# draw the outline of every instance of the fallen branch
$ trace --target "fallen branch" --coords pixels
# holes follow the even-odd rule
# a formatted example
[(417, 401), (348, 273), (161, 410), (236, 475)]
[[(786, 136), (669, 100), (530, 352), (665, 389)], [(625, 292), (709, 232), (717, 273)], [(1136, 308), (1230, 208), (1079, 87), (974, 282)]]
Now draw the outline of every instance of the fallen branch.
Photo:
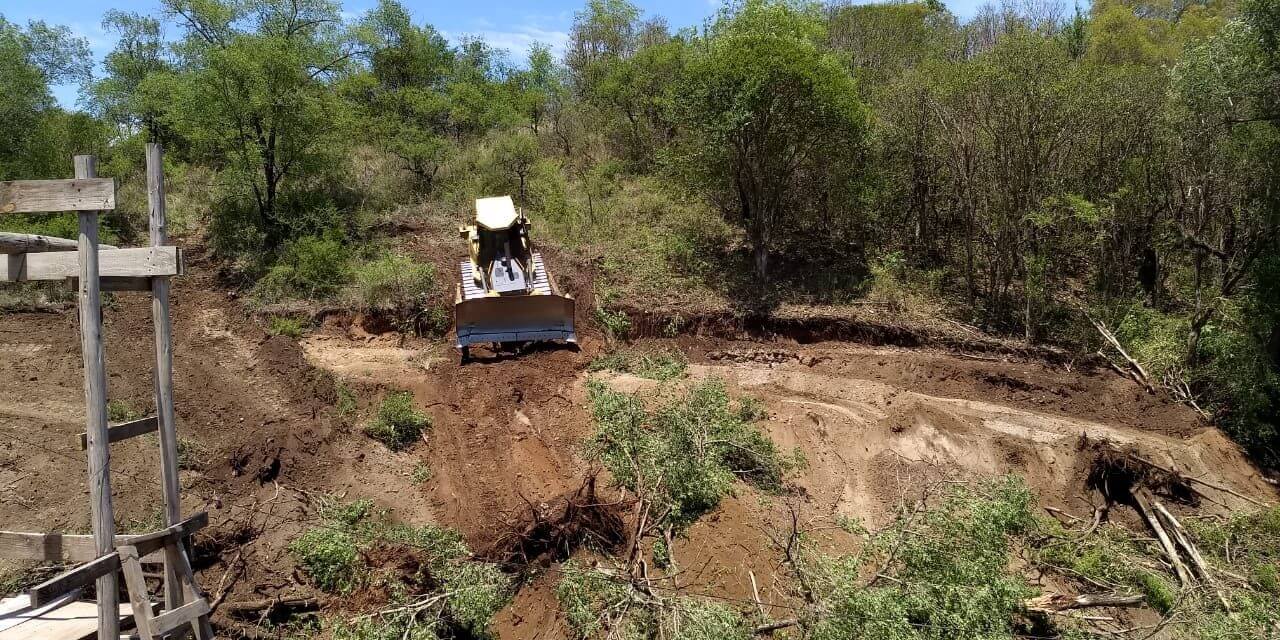
[(1268, 504), (1244, 495), (1229, 488), (1192, 476), (1185, 475), (1174, 469), (1163, 466), (1155, 462), (1142, 457), (1134, 453), (1129, 453), (1128, 456), (1134, 460), (1175, 476), (1175, 477), (1199, 484), (1236, 497), (1263, 508), (1270, 508)]
[(1132, 493), (1135, 503), (1142, 515), (1154, 532), (1161, 546), (1174, 568), (1181, 585), (1184, 589), (1194, 582), (1190, 572), (1180, 558), (1176, 548), (1150, 505), (1149, 495), (1145, 489), (1140, 489)]
[(1082, 594), (1074, 596), (1059, 594), (1045, 594), (1028, 600), (1023, 603), (1025, 608), (1029, 610), (1049, 613), (1077, 609), (1095, 607), (1131, 607), (1142, 606), (1144, 599), (1143, 595), (1121, 594)]
[(1150, 377), (1140, 363), (1129, 355), (1115, 336), (1102, 322), (1086, 316), (1091, 323), (1095, 328), (1103, 337), (1126, 361), (1133, 371), (1136, 378), (1150, 393), (1154, 393), (1155, 389), (1150, 380)]
[(777, 621), (757, 626), (752, 631), (753, 635), (762, 635), (771, 634), (775, 631), (799, 625), (799, 619), (791, 618)]
[(1230, 605), (1222, 591), (1217, 586), (1213, 576), (1199, 551), (1194, 545), (1182, 524), (1167, 510), (1161, 502), (1153, 497), (1152, 503), (1157, 513), (1165, 522), (1173, 533), (1174, 539), (1186, 552), (1197, 572), (1205, 582), (1213, 588), (1220, 602), (1226, 611), (1230, 611)]
[(297, 596), (285, 598), (268, 598), (256, 600), (236, 601), (229, 601), (221, 603), (221, 609), (229, 613), (250, 613), (269, 612), (277, 608), (282, 607), (307, 610), (320, 608), (323, 603), (319, 598), (312, 596)]

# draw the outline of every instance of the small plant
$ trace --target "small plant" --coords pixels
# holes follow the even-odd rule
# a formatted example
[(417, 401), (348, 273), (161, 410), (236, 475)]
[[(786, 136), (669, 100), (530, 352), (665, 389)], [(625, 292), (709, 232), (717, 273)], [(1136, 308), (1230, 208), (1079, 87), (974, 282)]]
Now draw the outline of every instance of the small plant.
[(434, 267), (429, 264), (415, 262), (408, 257), (392, 254), (387, 254), (356, 266), (350, 292), (353, 302), (366, 310), (388, 314), (402, 333), (418, 332), (429, 334), (442, 333), (448, 329), (448, 317), (441, 305), (433, 301), (437, 285), (437, 280)]
[(385, 397), (379, 407), (375, 420), (365, 427), (365, 431), (368, 435), (381, 442), (394, 451), (406, 448), (419, 438), (425, 429), (429, 428), (430, 424), (429, 418), (414, 407), (412, 394), (408, 392), (392, 392)]
[(184, 470), (197, 470), (203, 467), (205, 463), (204, 461), (207, 455), (207, 451), (203, 444), (188, 438), (179, 437), (177, 443), (178, 465), (179, 469)]
[(631, 322), (629, 317), (624, 311), (611, 307), (618, 296), (615, 291), (605, 291), (601, 296), (598, 304), (595, 309), (595, 318), (605, 330), (607, 338), (611, 341), (627, 339), (631, 328)]
[(135, 407), (130, 401), (121, 399), (113, 399), (108, 401), (107, 406), (108, 422), (116, 423), (127, 422), (140, 419), (144, 416), (143, 412)]
[(665, 539), (659, 538), (653, 542), (652, 554), (655, 566), (664, 569), (670, 566), (670, 550)]
[(305, 322), (297, 317), (281, 316), (276, 316), (271, 318), (268, 333), (273, 336), (283, 336), (297, 339), (306, 334), (308, 328)]
[(292, 542), (289, 547), (290, 552), (298, 559), (299, 563), (319, 588), (332, 593), (344, 593), (349, 591), (356, 585), (359, 559), (355, 538), (349, 533), (336, 528), (327, 527), (311, 529)]
[(433, 471), (430, 466), (424, 463), (418, 463), (414, 468), (411, 474), (411, 479), (414, 484), (421, 485), (425, 484), (430, 481), (433, 476)]

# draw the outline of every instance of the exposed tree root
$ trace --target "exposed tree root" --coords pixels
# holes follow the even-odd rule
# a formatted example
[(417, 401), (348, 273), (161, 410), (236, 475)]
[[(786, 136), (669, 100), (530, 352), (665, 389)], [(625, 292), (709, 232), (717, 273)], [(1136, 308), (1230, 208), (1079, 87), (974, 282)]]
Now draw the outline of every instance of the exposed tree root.
[(488, 560), (497, 563), (507, 571), (518, 572), (535, 563), (547, 563), (567, 559), (576, 548), (584, 544), (593, 544), (605, 549), (615, 549), (628, 540), (628, 530), (623, 515), (630, 506), (625, 499), (606, 500), (599, 496), (597, 490), (597, 475), (593, 473), (584, 478), (582, 484), (578, 489), (538, 505), (526, 501), (528, 508), (506, 534), (502, 536), (484, 556)]

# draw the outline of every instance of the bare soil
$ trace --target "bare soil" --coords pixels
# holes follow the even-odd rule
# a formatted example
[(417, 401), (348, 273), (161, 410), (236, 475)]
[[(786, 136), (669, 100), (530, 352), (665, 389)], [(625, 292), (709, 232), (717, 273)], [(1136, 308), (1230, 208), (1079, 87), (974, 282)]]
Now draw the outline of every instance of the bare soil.
[[(561, 286), (578, 293), (582, 348), (543, 347), (510, 357), (478, 351), (477, 361), (463, 366), (447, 343), (379, 334), (344, 314), (334, 314), (303, 340), (268, 336), (258, 320), (217, 281), (213, 264), (195, 247), (188, 251), (188, 275), (178, 279), (174, 296), (176, 395), (180, 436), (192, 442), (195, 461), (182, 477), (186, 511), (209, 510), (212, 526), (199, 537), (200, 580), (219, 603), (311, 593), (285, 548), (290, 540), (315, 522), (315, 501), (322, 494), (370, 498), (404, 522), (457, 527), (477, 552), (489, 550), (527, 509), (577, 489), (590, 469), (578, 450), (592, 430), (585, 394), (586, 366), (606, 345), (586, 317), (591, 281), (587, 271), (563, 270)], [(675, 543), (683, 588), (751, 607), (753, 574), (766, 607), (785, 606), (788, 597), (779, 584), (776, 538), (790, 523), (790, 509), (835, 548), (844, 544), (833, 522), (838, 515), (857, 517), (873, 527), (889, 522), (898, 506), (932, 478), (1017, 474), (1036, 490), (1042, 504), (1087, 518), (1094, 506), (1085, 485), (1090, 459), (1081, 436), (1132, 447), (1152, 460), (1256, 498), (1275, 501), (1276, 493), (1234, 444), (1183, 406), (1149, 393), (1109, 370), (997, 347), (979, 352), (980, 341), (881, 339), (873, 345), (827, 340), (857, 338), (809, 324), (801, 336), (779, 329), (738, 341), (727, 331), (638, 340), (640, 348), (680, 349), (691, 360), (691, 377), (719, 376), (736, 392), (760, 397), (770, 414), (762, 426), (784, 450), (800, 449), (809, 464), (785, 494), (773, 496), (742, 488)], [(88, 511), (83, 455), (75, 444), (83, 423), (81, 364), (75, 312), (0, 314), (0, 527), (13, 530), (87, 531)], [(153, 346), (147, 297), (118, 293), (104, 312), (110, 396), (150, 411)], [(113, 491), (121, 526), (142, 527), (155, 520), (159, 502), (157, 442), (145, 437), (112, 445)], [(554, 565), (525, 584), (494, 625), (501, 638), (559, 638), (567, 633), (554, 601)], [(360, 433), (383, 393), (408, 389), (433, 422), (421, 443), (396, 454)], [(353, 417), (339, 416), (334, 406), (339, 382), (356, 390), (361, 410)], [(1200, 508), (1221, 514), (1244, 505), (1237, 497), (1217, 496)], [(641, 391), (655, 382), (611, 374), (610, 383)], [(412, 471), (425, 463), (431, 480), (415, 485)], [(237, 625), (218, 612), (229, 635)]]

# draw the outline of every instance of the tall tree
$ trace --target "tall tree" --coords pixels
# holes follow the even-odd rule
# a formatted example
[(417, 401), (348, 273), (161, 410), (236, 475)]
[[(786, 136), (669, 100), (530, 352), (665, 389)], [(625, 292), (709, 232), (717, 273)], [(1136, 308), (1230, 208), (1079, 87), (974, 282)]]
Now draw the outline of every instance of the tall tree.
[(675, 113), (681, 132), (672, 159), (677, 170), (693, 186), (726, 209), (735, 210), (744, 224), (752, 247), (754, 270), (760, 281), (768, 279), (772, 246), (793, 215), (806, 207), (802, 177), (841, 162), (857, 146), (864, 127), (865, 114), (850, 73), (838, 58), (819, 47), (825, 36), (820, 10), (816, 6), (749, 0), (733, 11), (723, 11), (702, 42), (696, 43), (686, 71)]

